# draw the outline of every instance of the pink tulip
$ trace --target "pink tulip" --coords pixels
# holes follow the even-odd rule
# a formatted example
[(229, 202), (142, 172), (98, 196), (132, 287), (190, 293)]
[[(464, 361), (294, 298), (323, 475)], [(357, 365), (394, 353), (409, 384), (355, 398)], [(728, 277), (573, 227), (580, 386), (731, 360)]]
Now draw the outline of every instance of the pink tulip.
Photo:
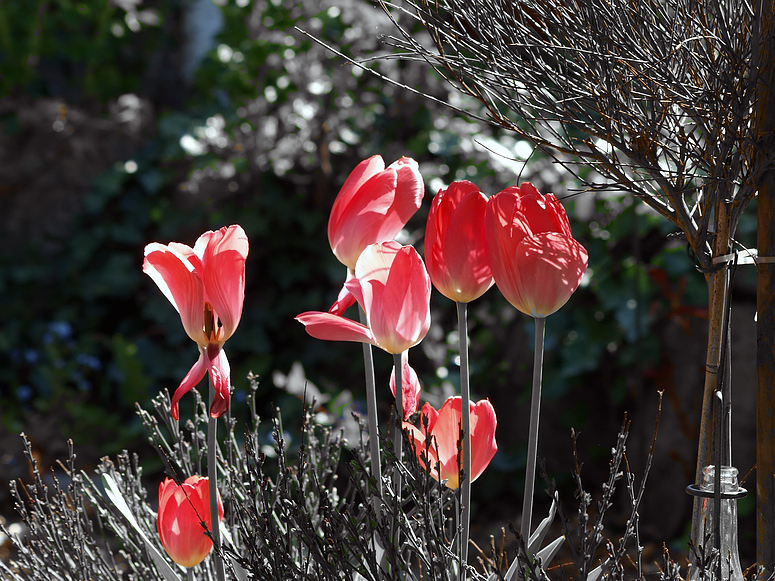
[(371, 244), (393, 240), (420, 206), (424, 192), (423, 180), (416, 161), (404, 156), (386, 168), (381, 156), (375, 155), (358, 164), (343, 185), (333, 205), (328, 225), (328, 236), (331, 247), (337, 258), (352, 272), (362, 251)]
[(496, 285), (508, 301), (520, 311), (537, 318), (547, 317), (563, 306), (578, 287), (587, 267), (588, 253), (573, 237), (566, 211), (553, 194), (541, 195), (530, 182), (525, 182), (519, 187), (511, 187), (489, 198), (485, 215), (485, 225), (489, 262)]
[[(212, 541), (205, 533), (202, 522), (208, 531), (212, 531), (209, 492), (209, 480), (195, 475), (187, 478), (181, 486), (168, 478), (159, 486), (159, 507), (157, 521), (157, 529), (163, 546), (171, 558), (177, 563), (186, 567), (192, 567), (200, 563), (209, 553), (213, 545)], [(219, 521), (223, 519), (224, 509), (218, 491), (218, 505)]]
[(362, 253), (355, 266), (354, 275), (344, 284), (366, 313), (368, 326), (359, 323), (332, 312), (305, 312), (295, 318), (304, 325), (308, 335), (324, 340), (361, 342), (375, 345), (392, 354), (398, 354), (421, 342), (430, 327), (430, 299), (431, 283), (421, 258), (413, 247), (401, 245), (393, 241), (368, 246)]
[[(459, 475), (458, 468), (462, 461), (459, 451), (462, 447), (460, 443), (462, 424), (462, 404), (459, 395), (447, 399), (438, 412), (428, 402), (422, 406), (419, 429), (412, 424), (404, 423), (404, 428), (409, 436), (421, 465), (425, 463), (423, 456), (427, 455), (428, 465), (426, 466), (432, 477), (441, 482), (446, 480), (446, 486), (453, 490), (459, 488)], [(497, 451), (495, 436), (497, 422), (494, 409), (489, 400), (481, 400), (475, 404), (470, 401), (471, 451), (471, 463), (470, 477), (473, 482), (481, 475)]]
[[(408, 364), (408, 352), (404, 351), (401, 355), (402, 375), (401, 373), (402, 397), (402, 402), (404, 410), (404, 415), (403, 419), (406, 420), (417, 411), (417, 407), (419, 403), (419, 398), (421, 387), (416, 371)], [(390, 377), (389, 384), (394, 398), (396, 394), (395, 373), (394, 367)]]
[(235, 331), (240, 321), (244, 298), (245, 274), (245, 262), (248, 252), (248, 241), (244, 231), (238, 224), (201, 234), (193, 249), (183, 244), (173, 242), (168, 245), (153, 243), (146, 246), (143, 271), (151, 277), (178, 312), (187, 334), (199, 347), (200, 355), (173, 395), (171, 411), (174, 418), (178, 419), (178, 402), (182, 396), (194, 388), (208, 371), (216, 393), (210, 409), (211, 417), (218, 417), (228, 409), (230, 394), (230, 370), (228, 361), (222, 347)]
[(428, 217), (425, 235), (425, 259), (433, 285), (446, 297), (457, 302), (468, 303), (485, 293), (494, 284), (487, 256), (484, 220), (487, 199), (474, 184), (467, 181), (455, 181), (445, 190), (441, 190), (434, 198)]

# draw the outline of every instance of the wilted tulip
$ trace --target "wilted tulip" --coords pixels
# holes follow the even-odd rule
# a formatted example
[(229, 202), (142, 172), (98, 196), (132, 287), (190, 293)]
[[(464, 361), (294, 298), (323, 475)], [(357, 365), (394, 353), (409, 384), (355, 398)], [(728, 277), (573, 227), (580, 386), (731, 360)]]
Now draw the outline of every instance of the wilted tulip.
[[(447, 399), (438, 412), (429, 403), (424, 404), (421, 410), (419, 429), (412, 424), (404, 423), (404, 427), (412, 442), (421, 465), (426, 462), (423, 457), (427, 455), (428, 464), (426, 468), (434, 479), (441, 481), (446, 480), (446, 486), (456, 490), (460, 485), (458, 467), (463, 463), (459, 456), (462, 418), (462, 404), (459, 395)], [(471, 481), (476, 480), (483, 472), (497, 451), (495, 436), (497, 422), (494, 409), (489, 400), (481, 400), (475, 404), (470, 402), (471, 440), (471, 467), (469, 476)]]
[(331, 312), (305, 312), (295, 318), (305, 326), (308, 334), (318, 339), (338, 341), (354, 341), (375, 345), (392, 354), (399, 354), (420, 342), (426, 334), (430, 326), (430, 302), (431, 283), (421, 258), (413, 247), (401, 245), (393, 241), (368, 246), (357, 261), (354, 276), (344, 283), (366, 313), (368, 326)]
[(328, 236), (331, 247), (337, 258), (352, 272), (362, 251), (371, 244), (393, 240), (420, 206), (424, 192), (424, 186), (417, 162), (404, 156), (386, 168), (381, 156), (375, 155), (358, 164), (343, 185), (333, 205), (328, 224)]
[(488, 261), (484, 220), (487, 198), (469, 181), (455, 181), (446, 190), (442, 190), (434, 197), (428, 217), (425, 235), (425, 260), (432, 283), (442, 294), (453, 301), (467, 303), (479, 297), (491, 287), (493, 280)]
[(488, 201), (485, 216), (485, 224), (489, 262), (496, 285), (508, 301), (520, 311), (537, 318), (547, 317), (563, 306), (578, 287), (587, 267), (588, 255), (584, 247), (573, 238), (566, 212), (553, 194), (541, 195), (530, 182), (525, 182), (519, 187), (511, 187), (491, 197)]
[(248, 252), (248, 239), (243, 229), (238, 224), (201, 234), (193, 249), (186, 245), (174, 242), (167, 245), (153, 243), (146, 246), (143, 271), (150, 276), (179, 313), (187, 334), (199, 347), (200, 355), (173, 395), (171, 413), (178, 420), (178, 401), (200, 381), (208, 371), (214, 387), (215, 395), (210, 410), (211, 417), (218, 417), (228, 409), (230, 394), (230, 367), (222, 346), (234, 332), (240, 320), (244, 299), (245, 263)]
[[(202, 521), (209, 532), (212, 530), (209, 494), (209, 480), (195, 475), (187, 478), (181, 486), (168, 478), (159, 486), (159, 507), (157, 519), (157, 528), (163, 546), (170, 557), (177, 563), (186, 567), (192, 567), (200, 563), (209, 553), (213, 545), (212, 541), (205, 533)], [(218, 507), (219, 521), (223, 519), (224, 511), (219, 492), (218, 493)]]

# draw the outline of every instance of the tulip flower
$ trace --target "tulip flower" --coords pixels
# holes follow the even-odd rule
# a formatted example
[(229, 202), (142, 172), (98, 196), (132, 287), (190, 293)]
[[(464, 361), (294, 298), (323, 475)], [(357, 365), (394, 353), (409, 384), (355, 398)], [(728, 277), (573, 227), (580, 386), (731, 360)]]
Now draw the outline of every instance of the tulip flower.
[(214, 395), (209, 414), (216, 419), (228, 409), (230, 394), (230, 370), (228, 361), (222, 347), (235, 331), (240, 320), (244, 300), (245, 262), (248, 252), (248, 241), (244, 231), (238, 224), (201, 234), (193, 249), (186, 245), (174, 242), (167, 245), (153, 243), (146, 246), (143, 271), (151, 277), (178, 312), (187, 334), (198, 345), (200, 356), (178, 387), (172, 398), (171, 414), (178, 420), (178, 402), (182, 396), (193, 388), (208, 372), (214, 388)]
[(573, 238), (566, 212), (553, 194), (542, 195), (530, 182), (524, 182), (521, 186), (508, 188), (490, 198), (487, 204), (485, 219), (488, 258), (496, 285), (508, 301), (520, 311), (536, 318), (544, 318), (561, 308), (577, 288), (587, 267), (588, 252)]
[[(408, 364), (408, 352), (404, 351), (401, 355), (401, 367), (402, 371), (401, 378), (402, 393), (403, 419), (406, 420), (417, 411), (417, 407), (419, 403), (419, 398), (421, 387), (416, 371)], [(391, 373), (389, 383), (391, 391), (394, 397), (396, 396), (395, 366)]]
[[(157, 529), (163, 546), (170, 557), (177, 563), (186, 567), (192, 567), (202, 562), (209, 553), (213, 545), (212, 541), (205, 533), (202, 522), (208, 531), (212, 530), (208, 479), (195, 475), (187, 478), (181, 486), (168, 478), (159, 486), (159, 507), (157, 521)], [(223, 517), (224, 511), (219, 492), (217, 497), (219, 522)]]
[[(460, 397), (456, 396), (447, 399), (438, 412), (427, 402), (422, 406), (419, 429), (412, 424), (404, 423), (404, 427), (409, 436), (421, 465), (428, 463), (425, 467), (434, 479), (441, 481), (446, 480), (446, 486), (453, 490), (459, 487), (460, 446), (462, 401)], [(470, 401), (471, 433), (471, 469), (468, 477), (473, 482), (482, 474), (497, 451), (495, 436), (497, 422), (494, 409), (489, 400), (481, 400), (475, 404)]]
[(434, 286), (446, 297), (457, 302), (467, 303), (479, 297), (491, 287), (493, 280), (487, 255), (484, 217), (488, 199), (469, 181), (455, 181), (446, 190), (442, 190), (434, 197), (428, 217), (425, 235), (425, 259), (429, 274)]
[(430, 310), (429, 306), (431, 286), (430, 280), (421, 258), (413, 247), (401, 245), (394, 241), (369, 245), (362, 253), (355, 266), (354, 276), (346, 282), (346, 286), (364, 310), (368, 322), (368, 326), (331, 312), (305, 312), (295, 318), (303, 324), (308, 334), (316, 338), (325, 340), (362, 342), (377, 346), (392, 354), (399, 354), (422, 341), (430, 326)]
[(404, 156), (386, 168), (381, 156), (375, 155), (359, 163), (344, 183), (333, 205), (328, 224), (328, 236), (331, 247), (338, 260), (352, 272), (361, 253), (370, 244), (393, 240), (420, 206), (424, 192), (423, 180), (416, 161)]

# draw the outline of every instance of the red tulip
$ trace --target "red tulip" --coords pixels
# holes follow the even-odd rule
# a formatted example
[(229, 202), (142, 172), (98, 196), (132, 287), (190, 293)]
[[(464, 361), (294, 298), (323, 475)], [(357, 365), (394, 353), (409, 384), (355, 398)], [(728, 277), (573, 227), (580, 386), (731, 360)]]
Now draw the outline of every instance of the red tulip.
[(573, 238), (566, 212), (553, 194), (541, 195), (530, 182), (525, 182), (519, 187), (509, 187), (488, 200), (485, 218), (488, 257), (495, 283), (508, 301), (520, 311), (537, 318), (547, 317), (563, 306), (577, 288), (587, 267), (588, 255), (584, 247)]
[(248, 241), (244, 230), (237, 225), (202, 234), (193, 249), (183, 244), (173, 242), (168, 245), (153, 243), (146, 246), (143, 271), (151, 277), (179, 313), (187, 334), (199, 347), (200, 357), (185, 377), (173, 395), (171, 414), (178, 420), (178, 401), (200, 381), (208, 371), (216, 393), (210, 409), (211, 417), (218, 417), (228, 409), (230, 394), (230, 367), (222, 346), (234, 332), (239, 324), (244, 300), (245, 262), (248, 252)]
[[(462, 404), (459, 395), (447, 399), (438, 412), (428, 402), (422, 406), (419, 429), (412, 424), (404, 423), (404, 427), (413, 443), (414, 448), (421, 465), (426, 461), (422, 458), (427, 454), (428, 469), (432, 477), (440, 481), (446, 480), (446, 486), (452, 489), (457, 489), (459, 485), (458, 467), (462, 462), (460, 451), (462, 447), (461, 439), (462, 419)], [(489, 400), (481, 400), (475, 404), (470, 401), (471, 455), (470, 477), (473, 482), (481, 475), (497, 451), (495, 436), (497, 422), (494, 409)]]
[(433, 285), (445, 296), (453, 301), (467, 303), (479, 297), (494, 283), (487, 256), (484, 220), (487, 199), (474, 184), (467, 181), (455, 181), (445, 190), (441, 190), (434, 198), (428, 217), (425, 235), (425, 259)]
[[(212, 541), (205, 533), (202, 521), (209, 532), (212, 530), (209, 494), (209, 480), (195, 475), (187, 478), (181, 486), (168, 478), (159, 486), (159, 507), (157, 521), (157, 528), (163, 546), (171, 558), (177, 563), (186, 567), (192, 567), (200, 563), (209, 553), (213, 545)], [(218, 506), (219, 520), (223, 519), (224, 511), (219, 491), (218, 493)]]
[(424, 191), (423, 180), (416, 161), (404, 156), (386, 168), (382, 156), (376, 155), (358, 164), (343, 185), (333, 205), (328, 224), (328, 236), (331, 247), (337, 258), (352, 271), (362, 251), (369, 245), (394, 239), (407, 222), (420, 207)]
[[(403, 420), (407, 419), (417, 411), (421, 386), (416, 372), (408, 363), (408, 352), (404, 351), (401, 355), (402, 375), (401, 373), (402, 387), (402, 402), (404, 410), (404, 415)], [(390, 377), (389, 384), (394, 398), (396, 394), (395, 375), (395, 366)]]
[(304, 325), (308, 334), (318, 339), (361, 342), (375, 345), (392, 354), (398, 354), (421, 342), (430, 327), (430, 299), (431, 283), (421, 258), (413, 247), (401, 245), (393, 241), (368, 246), (357, 261), (354, 275), (344, 284), (366, 313), (369, 325), (364, 325), (332, 312), (305, 312), (295, 318)]

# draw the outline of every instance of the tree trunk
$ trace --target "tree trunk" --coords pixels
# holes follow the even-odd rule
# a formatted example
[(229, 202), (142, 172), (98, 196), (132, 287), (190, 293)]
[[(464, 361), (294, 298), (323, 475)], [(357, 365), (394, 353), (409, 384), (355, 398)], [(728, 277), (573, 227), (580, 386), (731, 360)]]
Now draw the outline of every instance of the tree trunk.
[[(714, 416), (713, 409), (714, 393), (719, 387), (722, 344), (726, 337), (724, 326), (724, 312), (728, 278), (726, 266), (706, 275), (709, 292), (708, 314), (709, 318), (708, 339), (702, 409), (701, 413), (697, 463), (694, 484), (699, 487), (702, 482), (702, 472), (705, 466), (713, 462), (715, 448), (716, 432), (713, 420)], [(722, 256), (728, 253), (729, 245), (729, 219), (726, 205), (719, 195), (719, 200), (716, 206), (716, 234), (713, 256)], [(704, 543), (704, 539), (698, 539), (702, 516), (701, 497), (695, 497), (693, 504), (692, 523), (690, 537), (695, 545)]]
[[(775, 171), (768, 167), (767, 171), (754, 173), (760, 177), (756, 185), (758, 193), (757, 210), (757, 246), (759, 257), (766, 260), (757, 264), (757, 414), (756, 422), (757, 450), (756, 490), (757, 502), (757, 561), (759, 568), (759, 579), (766, 581), (775, 570), (775, 456), (775, 285), (775, 265), (766, 259), (775, 256), (775, 205), (772, 200), (775, 193)], [(775, 146), (775, 93), (771, 89), (774, 78), (775, 36), (770, 25), (775, 11), (773, 0), (762, 0), (758, 7), (761, 30), (758, 39), (760, 44), (754, 47), (754, 57), (759, 65), (759, 83), (757, 89), (757, 118), (759, 163), (768, 163), (767, 158), (771, 156)]]

